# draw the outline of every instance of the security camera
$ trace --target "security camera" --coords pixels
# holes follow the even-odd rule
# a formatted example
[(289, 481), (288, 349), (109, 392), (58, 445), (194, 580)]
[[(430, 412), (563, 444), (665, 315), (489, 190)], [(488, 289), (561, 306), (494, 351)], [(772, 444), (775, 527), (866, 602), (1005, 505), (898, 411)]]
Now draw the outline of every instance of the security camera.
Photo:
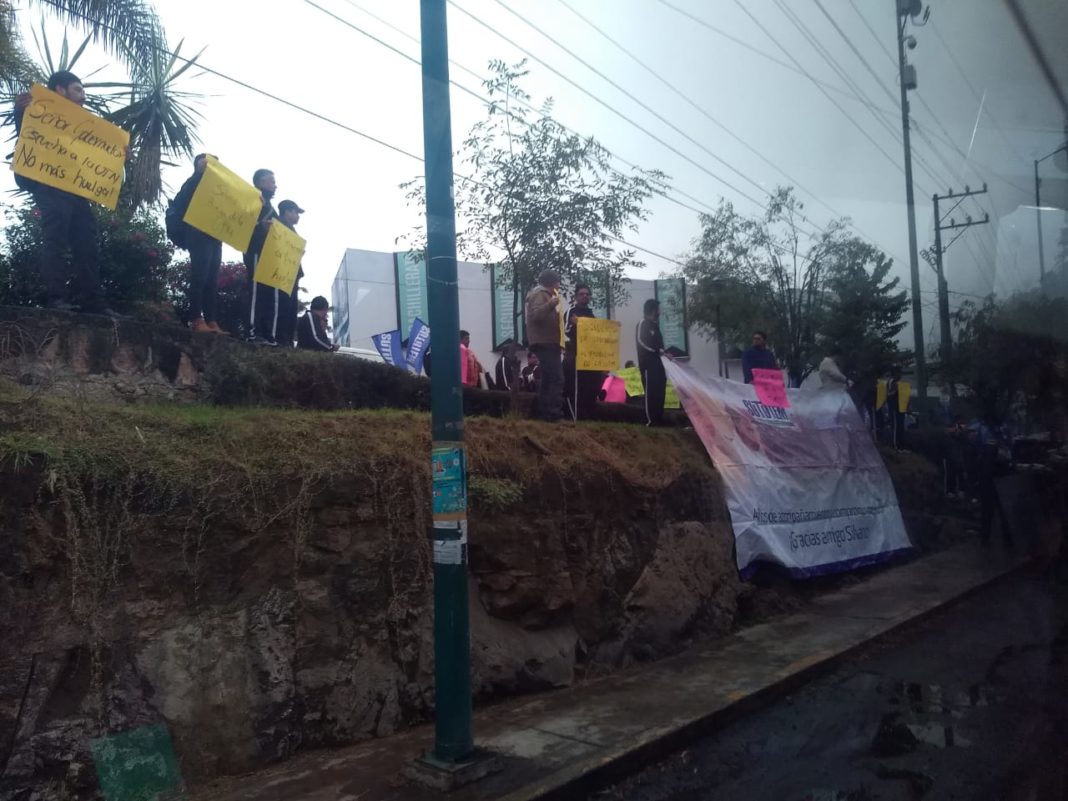
[(909, 50), (914, 50), (917, 45), (917, 41), (915, 37), (911, 35), (905, 37), (904, 42), (906, 46)]

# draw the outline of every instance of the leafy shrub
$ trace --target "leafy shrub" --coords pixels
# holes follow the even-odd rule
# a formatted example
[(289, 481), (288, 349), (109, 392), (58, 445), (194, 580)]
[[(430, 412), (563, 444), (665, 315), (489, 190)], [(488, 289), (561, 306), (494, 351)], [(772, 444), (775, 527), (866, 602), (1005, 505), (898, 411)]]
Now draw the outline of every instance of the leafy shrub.
[[(174, 321), (174, 314), (169, 308), (173, 250), (156, 218), (144, 210), (129, 218), (93, 204), (93, 211), (97, 221), (101, 285), (109, 304), (116, 310), (144, 318)], [(45, 289), (40, 276), (39, 263), (42, 246), (42, 234), (39, 211), (31, 205), (5, 210), (4, 250), (0, 260), (0, 305), (41, 306), (46, 300)]]

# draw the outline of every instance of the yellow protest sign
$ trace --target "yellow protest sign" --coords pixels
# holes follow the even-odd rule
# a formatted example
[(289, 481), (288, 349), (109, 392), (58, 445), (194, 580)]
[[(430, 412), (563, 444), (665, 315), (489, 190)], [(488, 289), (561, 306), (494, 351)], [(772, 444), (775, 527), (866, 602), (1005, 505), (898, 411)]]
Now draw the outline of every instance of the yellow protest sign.
[(194, 193), (183, 219), (186, 223), (213, 238), (230, 245), (240, 251), (245, 251), (248, 247), (263, 206), (262, 196), (258, 190), (212, 157), (208, 156), (206, 169)]
[(16, 147), (13, 168), (16, 174), (90, 200), (111, 209), (116, 209), (123, 180), (126, 150), (129, 144), (129, 133), (42, 86), (35, 84), (31, 88), (31, 101), (24, 114)]
[(276, 219), (271, 224), (260, 256), (256, 264), (254, 280), (262, 284), (276, 288), (288, 294), (292, 292), (300, 264), (304, 254), (306, 242), (292, 230)]
[(898, 412), (903, 414), (907, 412), (910, 399), (911, 387), (910, 383), (899, 381), (897, 385), (898, 389)]
[[(616, 371), (616, 375), (626, 381), (626, 394), (631, 397), (639, 397), (645, 395), (639, 368), (633, 367)], [(665, 395), (665, 408), (674, 409), (681, 409), (681, 403), (671, 382), (667, 381)]]
[(626, 394), (631, 397), (636, 397), (644, 395), (644, 389), (642, 383), (639, 369), (635, 366), (617, 371), (616, 375), (624, 380), (626, 384)]
[(666, 385), (664, 408), (669, 409), (681, 409), (681, 403), (675, 390), (675, 389), (669, 380)]
[(887, 383), (883, 380), (876, 380), (876, 397), (875, 406), (876, 410), (881, 409), (887, 400)]
[(577, 346), (576, 361), (576, 369), (590, 371), (612, 371), (618, 368), (620, 361), (620, 331), (621, 325), (619, 321), (600, 319), (589, 317), (576, 317)]

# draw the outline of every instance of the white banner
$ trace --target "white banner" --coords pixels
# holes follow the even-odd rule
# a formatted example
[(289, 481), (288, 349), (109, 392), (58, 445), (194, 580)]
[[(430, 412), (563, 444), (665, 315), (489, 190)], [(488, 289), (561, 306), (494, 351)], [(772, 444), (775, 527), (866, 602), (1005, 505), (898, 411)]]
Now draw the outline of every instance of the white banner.
[(848, 394), (840, 390), (787, 390), (788, 409), (761, 404), (752, 385), (700, 376), (687, 366), (664, 359), (666, 369), (689, 418), (722, 477), (736, 541), (737, 565), (744, 578), (759, 561), (779, 563), (797, 578), (848, 570), (888, 559), (911, 548), (891, 481), (883, 462)]

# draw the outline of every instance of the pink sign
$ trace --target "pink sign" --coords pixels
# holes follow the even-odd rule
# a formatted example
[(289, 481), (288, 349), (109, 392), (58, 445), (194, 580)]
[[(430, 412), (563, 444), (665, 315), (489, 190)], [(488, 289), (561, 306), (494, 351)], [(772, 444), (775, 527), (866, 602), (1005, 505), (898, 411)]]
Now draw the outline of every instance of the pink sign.
[(605, 403), (625, 403), (627, 398), (626, 389), (626, 380), (615, 376), (608, 376), (603, 383), (602, 390), (606, 392), (605, 399)]
[(789, 408), (790, 404), (787, 395), (782, 371), (775, 369), (753, 368), (752, 372), (753, 378), (753, 385), (759, 401), (766, 406), (780, 408)]

